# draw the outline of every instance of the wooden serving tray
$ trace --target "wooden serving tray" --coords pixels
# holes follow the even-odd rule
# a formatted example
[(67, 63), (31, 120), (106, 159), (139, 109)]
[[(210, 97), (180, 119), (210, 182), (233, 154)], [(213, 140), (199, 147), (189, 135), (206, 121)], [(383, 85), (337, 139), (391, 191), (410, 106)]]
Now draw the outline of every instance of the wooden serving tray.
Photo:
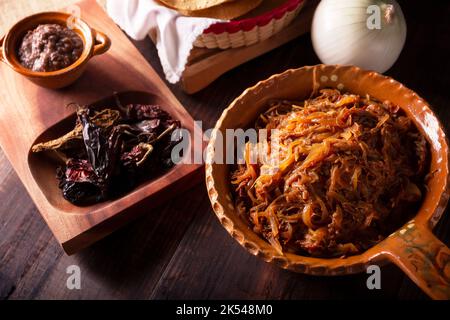
[(93, 1), (86, 0), (77, 4), (81, 9), (81, 17), (92, 27), (104, 32), (111, 38), (112, 48), (105, 54), (94, 58), (90, 61), (86, 72), (73, 86), (60, 90), (52, 90), (39, 87), (14, 72), (5, 64), (1, 64), (0, 71), (2, 82), (0, 89), (0, 144), (5, 153), (43, 217), (66, 253), (71, 254), (93, 243), (142, 213), (150, 213), (152, 209), (175, 194), (199, 182), (202, 175), (201, 165), (189, 164), (178, 164), (165, 174), (142, 185), (120, 199), (85, 207), (77, 207), (64, 200), (58, 187), (55, 174), (56, 164), (39, 156), (30, 153), (31, 146), (37, 141), (58, 136), (61, 132), (69, 132), (74, 126), (74, 108), (66, 107), (69, 103), (90, 104), (97, 102), (111, 107), (113, 92), (119, 92), (123, 103), (158, 103), (187, 129), (191, 132), (190, 149), (194, 146), (193, 139), (202, 139), (201, 130), (194, 130), (194, 121), (144, 58), (122, 32), (100, 7)]

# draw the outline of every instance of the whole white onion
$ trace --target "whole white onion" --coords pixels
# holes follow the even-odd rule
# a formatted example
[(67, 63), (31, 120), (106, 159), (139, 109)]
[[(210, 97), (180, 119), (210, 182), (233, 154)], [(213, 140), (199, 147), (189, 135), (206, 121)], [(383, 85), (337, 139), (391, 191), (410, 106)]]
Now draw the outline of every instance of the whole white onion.
[(315, 12), (311, 32), (314, 50), (324, 64), (332, 64), (355, 65), (365, 69), (374, 70), (382, 73), (389, 69), (399, 57), (406, 39), (406, 23), (401, 8), (395, 0), (322, 0)]

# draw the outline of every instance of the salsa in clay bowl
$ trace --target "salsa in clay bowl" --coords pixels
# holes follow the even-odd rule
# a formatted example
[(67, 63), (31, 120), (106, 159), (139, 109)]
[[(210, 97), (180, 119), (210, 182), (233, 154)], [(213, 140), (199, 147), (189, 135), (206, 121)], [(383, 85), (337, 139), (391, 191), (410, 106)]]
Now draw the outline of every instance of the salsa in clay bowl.
[(20, 62), (23, 66), (37, 72), (47, 72), (59, 70), (68, 67), (80, 58), (84, 47), (82, 38), (74, 31), (64, 26), (57, 24), (41, 24), (34, 29), (27, 32), (20, 45), (18, 51)]
[(88, 61), (94, 56), (102, 54), (109, 50), (111, 43), (110, 39), (105, 34), (90, 27), (87, 23), (80, 19), (70, 19), (70, 14), (59, 12), (44, 12), (27, 17), (14, 25), (0, 41), (0, 60), (4, 62), (15, 71), (40, 86), (55, 89), (66, 87), (78, 79), (86, 69)]

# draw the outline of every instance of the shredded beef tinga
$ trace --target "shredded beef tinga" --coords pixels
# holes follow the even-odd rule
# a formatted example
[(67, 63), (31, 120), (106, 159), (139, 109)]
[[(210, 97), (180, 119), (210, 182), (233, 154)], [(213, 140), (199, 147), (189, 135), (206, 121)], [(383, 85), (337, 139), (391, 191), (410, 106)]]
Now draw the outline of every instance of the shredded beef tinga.
[(320, 257), (336, 257), (358, 254), (379, 242), (413, 215), (423, 197), (425, 190), (424, 178), (428, 171), (428, 147), (425, 139), (413, 122), (399, 107), (389, 102), (379, 102), (367, 96), (363, 97), (330, 89), (324, 89), (310, 99), (301, 102), (273, 101), (266, 112), (260, 116), (256, 123), (256, 129), (268, 129), (267, 141), (259, 141), (258, 145), (270, 146), (268, 154), (274, 155), (252, 162), (250, 155), (257, 146), (247, 143), (245, 150), (245, 163), (233, 169), (231, 180), (235, 194), (236, 207), (241, 215), (247, 220), (255, 232), (261, 235), (280, 253), (287, 252)]

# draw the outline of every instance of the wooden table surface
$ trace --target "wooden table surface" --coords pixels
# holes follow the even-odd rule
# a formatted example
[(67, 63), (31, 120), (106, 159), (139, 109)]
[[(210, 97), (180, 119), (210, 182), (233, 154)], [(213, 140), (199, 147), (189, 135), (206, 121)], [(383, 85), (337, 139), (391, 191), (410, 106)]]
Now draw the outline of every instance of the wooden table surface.
[[(80, 253), (69, 257), (65, 255), (40, 216), (4, 154), (0, 151), (0, 299), (235, 299), (274, 299), (379, 298), (422, 299), (426, 296), (394, 265), (382, 267), (381, 290), (368, 290), (366, 286), (367, 274), (339, 277), (315, 277), (292, 273), (266, 263), (248, 253), (222, 228), (211, 209), (204, 185), (200, 185), (162, 206)], [(430, 6), (422, 6), (420, 2), (402, 0), (401, 4), (408, 22), (408, 36), (406, 45), (396, 65), (386, 73), (402, 82), (428, 100), (450, 133), (450, 22), (450, 3), (442, 1)], [(308, 34), (228, 73), (205, 90), (192, 96), (185, 95), (176, 84), (169, 86), (194, 118), (204, 122), (204, 128), (212, 127), (224, 108), (246, 88), (271, 75), (288, 69), (317, 63)], [(134, 43), (161, 76), (162, 72), (155, 48), (150, 39)], [(66, 268), (71, 265), (78, 265), (81, 270), (81, 290), (69, 290), (66, 286), (67, 277)], [(450, 213), (448, 209), (434, 231), (448, 246), (450, 242)], [(14, 1), (7, 0), (0, 3), (0, 12), (5, 15), (5, 5)], [(1, 30), (6, 30), (3, 24)]]

